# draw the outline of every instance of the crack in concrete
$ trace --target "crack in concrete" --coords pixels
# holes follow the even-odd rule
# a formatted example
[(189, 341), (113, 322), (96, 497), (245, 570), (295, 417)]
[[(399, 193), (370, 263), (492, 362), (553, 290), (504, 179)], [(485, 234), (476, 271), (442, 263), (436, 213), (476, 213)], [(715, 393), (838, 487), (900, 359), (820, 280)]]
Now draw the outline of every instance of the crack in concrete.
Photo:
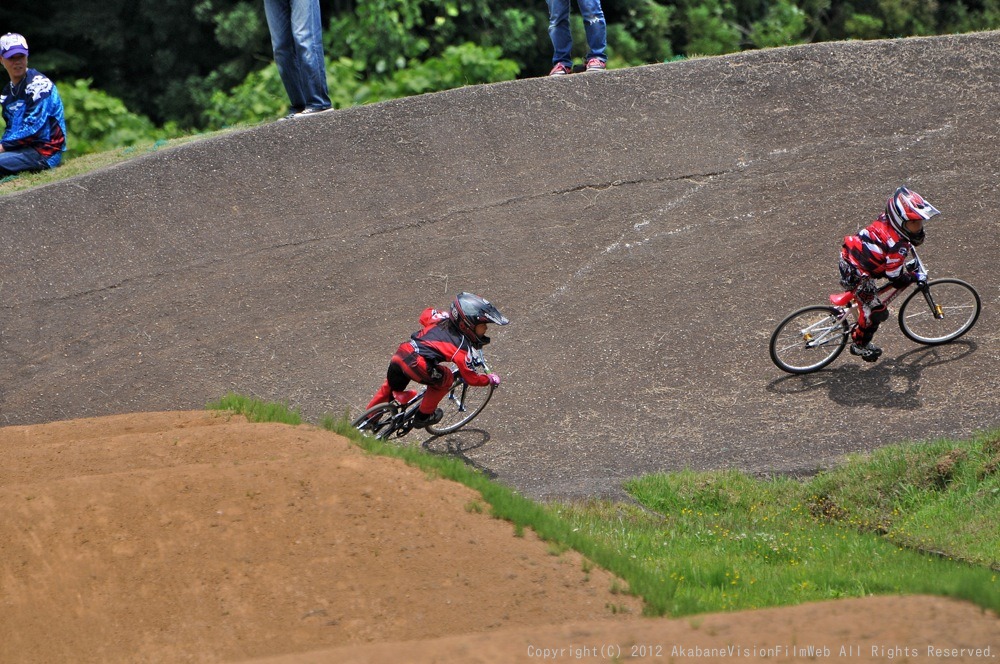
[[(574, 284), (593, 272), (601, 261), (611, 254), (623, 248), (627, 250), (647, 243), (654, 237), (661, 235), (672, 235), (692, 229), (692, 225), (672, 229), (659, 233), (655, 233), (638, 242), (626, 242), (627, 237), (649, 226), (652, 222), (647, 219), (636, 223), (632, 223), (630, 228), (621, 233), (618, 239), (610, 244), (589, 260), (580, 268), (574, 272), (568, 280), (549, 295), (548, 302), (554, 302), (561, 298)], [(688, 181), (694, 185), (690, 190), (659, 208), (655, 213), (660, 214), (681, 204), (703, 188), (708, 183), (736, 171), (720, 171), (712, 173), (698, 175), (705, 180), (698, 180), (693, 176), (671, 179), (671, 181)]]
[(468, 215), (501, 208), (509, 205), (551, 196), (557, 196), (593, 190), (604, 191), (617, 187), (660, 183), (689, 181), (701, 185), (697, 178), (704, 178), (711, 180), (736, 172), (738, 169), (689, 174), (677, 176), (620, 180), (597, 184), (591, 183), (579, 185), (565, 189), (545, 192), (524, 196), (512, 197), (484, 205), (452, 210), (435, 217), (429, 217), (407, 222), (383, 226), (368, 233), (365, 237), (372, 238), (397, 232), (401, 230), (414, 229), (443, 222), (457, 215)]
[[(696, 185), (694, 189), (683, 196), (658, 210), (662, 212), (677, 205), (708, 182), (742, 169), (731, 169), (662, 177), (616, 180), (604, 183), (587, 183), (564, 189), (524, 196), (512, 197), (488, 204), (449, 211), (439, 216), (383, 227), (368, 233), (365, 237), (372, 238), (409, 229), (414, 229), (443, 222), (457, 215), (467, 215), (500, 208), (510, 205), (554, 195), (558, 196), (589, 191), (606, 191), (618, 187), (671, 182), (690, 182)], [(150, 281), (191, 270), (198, 270), (273, 251), (302, 246), (337, 239), (333, 236), (316, 236), (303, 239), (270, 245), (223, 258), (215, 257), (174, 267), (169, 269), (126, 277), (109, 284), (58, 296), (31, 300), (32, 305), (68, 302), (113, 291), (133, 283)], [(618, 240), (599, 253), (605, 256), (623, 242), (630, 231), (624, 231)], [(575, 273), (572, 281), (590, 271), (597, 262), (593, 259)], [(18, 305), (0, 305), (1, 310), (14, 310)], [(568, 283), (556, 291), (563, 292), (569, 287)], [(636, 224), (632, 230), (637, 230), (642, 224)], [(679, 232), (675, 229), (669, 233)]]

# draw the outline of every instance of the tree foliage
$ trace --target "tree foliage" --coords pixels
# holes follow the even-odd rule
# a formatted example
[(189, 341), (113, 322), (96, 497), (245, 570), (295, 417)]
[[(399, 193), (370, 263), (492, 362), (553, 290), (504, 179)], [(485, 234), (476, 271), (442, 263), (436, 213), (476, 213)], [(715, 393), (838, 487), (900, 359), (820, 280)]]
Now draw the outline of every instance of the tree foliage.
[(170, 138), (181, 135), (173, 123), (157, 128), (149, 118), (130, 112), (121, 100), (102, 91), (91, 89), (91, 80), (79, 79), (70, 84), (57, 84), (60, 96), (63, 101), (69, 138), (68, 151), (70, 157), (122, 147), (128, 147), (149, 141)]
[[(336, 61), (327, 60), (327, 78), (331, 99), (335, 107), (342, 108), (412, 95), (445, 90), (466, 85), (514, 79), (519, 71), (515, 62), (500, 57), (500, 48), (484, 48), (467, 42), (461, 46), (448, 46), (442, 55), (421, 61), (413, 60), (410, 65), (396, 68), (387, 76), (365, 77), (367, 63), (343, 57)], [(216, 91), (205, 114), (210, 128), (222, 128), (241, 123), (254, 123), (264, 119), (278, 117), (288, 111), (288, 102), (275, 66), (271, 64), (252, 74), (228, 92)]]

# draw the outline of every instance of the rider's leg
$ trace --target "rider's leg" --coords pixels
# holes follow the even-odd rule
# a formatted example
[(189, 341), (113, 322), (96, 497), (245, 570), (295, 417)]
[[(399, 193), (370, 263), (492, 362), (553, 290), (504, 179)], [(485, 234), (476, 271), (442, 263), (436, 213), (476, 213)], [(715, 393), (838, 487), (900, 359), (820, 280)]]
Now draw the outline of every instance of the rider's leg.
[(371, 408), (376, 405), (389, 401), (391, 397), (391, 390), (387, 381), (385, 381), (370, 401), (366, 407), (366, 410)]
[(840, 283), (842, 287), (846, 290), (854, 291), (861, 282), (862, 276), (852, 264), (844, 258), (842, 256), (839, 261)]
[(860, 356), (866, 361), (871, 362), (876, 361), (881, 354), (881, 349), (870, 343), (881, 322), (888, 318), (887, 306), (881, 302), (878, 296), (877, 287), (874, 280), (858, 271), (856, 267), (842, 256), (839, 265), (841, 286), (851, 291), (858, 302), (858, 323), (852, 333), (852, 342), (850, 352), (854, 355)]
[(386, 380), (372, 398), (366, 407), (366, 410), (376, 405), (387, 402), (392, 398), (392, 390), (388, 380)]
[(887, 307), (879, 298), (874, 280), (864, 279), (855, 291), (855, 296), (860, 303), (857, 328), (853, 332), (852, 339), (858, 346), (868, 346), (882, 322), (888, 319), (889, 313)]
[(440, 402), (448, 393), (454, 381), (451, 371), (445, 369), (435, 368), (431, 378), (434, 381), (427, 383), (427, 387), (423, 401), (419, 404), (418, 415), (424, 419), (428, 419), (434, 415)]
[(386, 402), (393, 398), (401, 404), (405, 404), (417, 394), (415, 390), (405, 390), (410, 381), (410, 379), (396, 363), (390, 363), (387, 372), (387, 377), (383, 384), (369, 403), (366, 408), (370, 408), (378, 404)]
[(865, 362), (876, 362), (882, 354), (882, 349), (871, 342), (881, 323), (889, 317), (887, 306), (879, 299), (874, 280), (864, 279), (855, 291), (855, 296), (859, 302), (858, 325), (852, 334), (851, 355), (860, 356)]
[(387, 372), (387, 382), (391, 390), (392, 397), (400, 404), (406, 404), (417, 395), (417, 390), (406, 389), (411, 379), (398, 364), (392, 362)]

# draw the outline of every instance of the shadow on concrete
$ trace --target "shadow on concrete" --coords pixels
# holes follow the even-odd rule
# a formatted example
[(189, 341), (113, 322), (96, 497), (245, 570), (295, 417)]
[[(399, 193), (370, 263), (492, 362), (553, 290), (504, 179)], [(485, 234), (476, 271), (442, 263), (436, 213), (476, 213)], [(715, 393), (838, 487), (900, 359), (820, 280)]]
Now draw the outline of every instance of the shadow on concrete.
[(888, 409), (913, 410), (925, 407), (919, 396), (922, 375), (927, 369), (949, 363), (966, 360), (979, 348), (977, 343), (966, 340), (959, 340), (943, 346), (917, 348), (893, 358), (885, 358), (871, 365), (853, 364), (799, 376), (789, 375), (772, 381), (768, 386), (768, 390), (784, 395), (805, 393), (816, 390), (824, 391), (832, 402), (850, 408), (868, 406)]
[(491, 441), (491, 436), (486, 430), (471, 428), (465, 428), (453, 433), (431, 437), (421, 443), (422, 448), (432, 454), (455, 456), (471, 467), (483, 472), (488, 478), (495, 479), (497, 475), (490, 468), (479, 463), (469, 456), (469, 453), (478, 450)]

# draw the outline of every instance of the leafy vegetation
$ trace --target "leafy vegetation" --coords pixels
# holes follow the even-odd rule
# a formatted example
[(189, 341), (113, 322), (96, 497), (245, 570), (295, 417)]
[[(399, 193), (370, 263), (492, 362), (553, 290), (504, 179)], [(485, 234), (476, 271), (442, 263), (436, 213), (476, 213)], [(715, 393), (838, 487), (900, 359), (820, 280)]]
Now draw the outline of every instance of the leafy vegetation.
[(79, 79), (70, 84), (57, 85), (64, 104), (68, 124), (72, 129), (70, 137), (70, 155), (82, 155), (131, 146), (150, 141), (158, 141), (177, 137), (182, 134), (172, 122), (158, 129), (149, 118), (130, 112), (121, 100), (91, 87), (91, 79)]
[[(331, 99), (335, 107), (342, 108), (474, 84), (513, 80), (518, 72), (516, 63), (499, 57), (500, 50), (467, 43), (459, 46), (448, 46), (442, 55), (395, 70), (390, 75), (367, 79), (363, 77), (364, 63), (343, 56), (338, 62), (327, 62), (328, 82)], [(278, 117), (287, 111), (288, 104), (276, 66), (271, 64), (247, 77), (245, 81), (228, 92), (215, 91), (205, 114), (208, 126), (217, 129), (239, 124), (253, 124)]]
[(361, 436), (344, 418), (327, 417), (320, 425), (349, 438), (370, 453), (398, 457), (435, 475), (462, 483), (479, 492), (494, 517), (513, 522), (516, 532), (530, 527), (556, 551), (569, 547), (625, 580), (631, 593), (643, 597), (649, 615), (685, 615), (702, 612), (787, 605), (816, 600), (890, 593), (927, 593), (966, 599), (986, 608), (1000, 611), (1000, 574), (995, 557), (1000, 548), (1000, 530), (995, 521), (1000, 465), (1000, 431), (968, 441), (902, 445), (886, 448), (871, 456), (853, 456), (836, 469), (802, 482), (788, 478), (756, 479), (735, 471), (700, 473), (688, 471), (637, 478), (626, 486), (635, 504), (601, 502), (539, 504), (492, 480), (454, 457), (430, 454), (417, 447), (388, 443)]

